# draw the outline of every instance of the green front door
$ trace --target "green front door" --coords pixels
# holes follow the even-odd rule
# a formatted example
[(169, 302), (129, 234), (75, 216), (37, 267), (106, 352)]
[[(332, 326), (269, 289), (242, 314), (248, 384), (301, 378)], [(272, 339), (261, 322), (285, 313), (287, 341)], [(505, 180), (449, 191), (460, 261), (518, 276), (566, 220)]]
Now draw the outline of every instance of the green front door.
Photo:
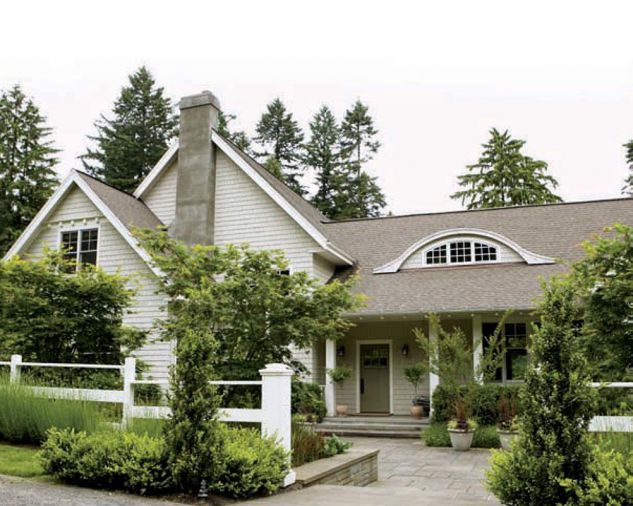
[(360, 344), (360, 401), (361, 412), (366, 413), (390, 413), (390, 375), (389, 344)]

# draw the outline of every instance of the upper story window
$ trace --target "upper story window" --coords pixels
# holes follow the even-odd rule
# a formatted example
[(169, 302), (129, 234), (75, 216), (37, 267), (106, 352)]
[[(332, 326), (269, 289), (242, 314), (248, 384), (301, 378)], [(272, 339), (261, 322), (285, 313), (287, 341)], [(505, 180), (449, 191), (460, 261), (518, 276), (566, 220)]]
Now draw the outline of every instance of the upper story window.
[(488, 262), (492, 262), (497, 261), (497, 249), (496, 247), (486, 243), (467, 240), (456, 240), (436, 246), (426, 251), (426, 265), (456, 264), (462, 264)]
[(64, 250), (64, 259), (75, 262), (77, 265), (86, 264), (96, 265), (97, 261), (98, 231), (97, 227), (92, 229), (72, 230), (61, 232), (61, 245)]

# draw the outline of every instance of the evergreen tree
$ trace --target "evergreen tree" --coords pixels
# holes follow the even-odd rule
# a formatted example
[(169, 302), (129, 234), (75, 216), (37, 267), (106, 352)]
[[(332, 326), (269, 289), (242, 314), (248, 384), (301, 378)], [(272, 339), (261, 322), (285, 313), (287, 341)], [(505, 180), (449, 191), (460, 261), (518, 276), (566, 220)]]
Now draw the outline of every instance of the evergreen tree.
[(451, 198), (460, 199), (467, 209), (473, 209), (562, 202), (561, 198), (552, 192), (558, 185), (557, 181), (547, 173), (548, 166), (546, 162), (532, 159), (521, 152), (526, 141), (511, 138), (507, 130), (502, 133), (493, 128), (490, 132), (492, 138), (483, 146), (484, 152), (476, 164), (466, 166), (469, 172), (458, 177), (460, 186), (466, 189), (454, 193)]
[(169, 141), (177, 135), (178, 117), (173, 113), (171, 100), (164, 96), (164, 88), (156, 86), (155, 80), (146, 67), (142, 66), (135, 72), (129, 76), (129, 85), (122, 88), (121, 94), (114, 104), (112, 120), (102, 116), (95, 124), (97, 135), (88, 138), (96, 143), (96, 149), (88, 149), (86, 153), (80, 157), (86, 170), (90, 173), (105, 180), (109, 184), (126, 191), (133, 191), (169, 147)]
[(622, 189), (622, 193), (629, 196), (633, 197), (633, 139), (624, 145), (626, 149), (626, 161), (629, 167), (629, 175), (625, 180), (625, 184)]
[(340, 127), (331, 110), (324, 104), (314, 116), (309, 126), (311, 134), (309, 141), (306, 145), (305, 163), (315, 172), (318, 188), (311, 202), (325, 215), (331, 218), (337, 218), (340, 201), (347, 196), (345, 191), (347, 186), (346, 176), (341, 170)]
[(245, 131), (232, 131), (229, 127), (230, 122), (236, 119), (235, 114), (226, 114), (222, 111), (219, 112), (218, 127), (218, 133), (222, 136), (231, 141), (243, 151), (248, 153), (251, 142)]
[[(302, 158), (304, 135), (296, 121), (280, 99), (276, 97), (267, 107), (256, 126), (256, 136), (253, 140), (262, 147), (262, 151), (255, 153), (258, 158), (262, 159), (267, 167), (275, 167), (280, 170), (283, 181), (298, 194), (303, 195), (307, 192), (301, 183), (300, 178), (303, 171)], [(271, 158), (276, 161), (268, 162)]]
[(25, 95), (18, 84), (0, 95), (0, 254), (4, 254), (36, 214), (52, 193), (57, 183), (54, 167), (57, 162), (55, 155), (58, 151), (49, 140), (51, 129), (45, 125), (45, 118), (31, 99)]
[(375, 138), (378, 132), (373, 125), (373, 120), (368, 112), (368, 108), (358, 99), (351, 109), (347, 110), (341, 126), (341, 154), (344, 161), (342, 166), (347, 182), (345, 192), (347, 197), (341, 200), (341, 205), (337, 212), (337, 218), (356, 218), (372, 216), (379, 216), (381, 210), (385, 205), (384, 195), (377, 183), (375, 178), (368, 175), (363, 169), (363, 165), (370, 161), (377, 152), (381, 143)]

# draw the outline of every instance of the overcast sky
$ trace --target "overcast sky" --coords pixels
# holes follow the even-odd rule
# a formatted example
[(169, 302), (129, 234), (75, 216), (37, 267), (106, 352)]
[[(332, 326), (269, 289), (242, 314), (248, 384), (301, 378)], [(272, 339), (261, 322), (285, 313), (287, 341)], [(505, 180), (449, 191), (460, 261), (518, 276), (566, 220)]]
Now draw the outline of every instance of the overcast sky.
[(225, 111), (238, 115), (236, 126), (251, 132), (267, 102), (279, 95), (304, 127), (320, 104), (328, 104), (340, 116), (357, 97), (370, 106), (383, 146), (370, 168), (387, 194), (389, 207), (395, 214), (456, 209), (461, 205), (448, 196), (457, 189), (456, 176), (477, 159), (489, 128), (509, 129), (513, 136), (527, 140), (525, 153), (548, 162), (565, 201), (618, 197), (626, 171), (622, 144), (633, 137), (633, 2), (629, 1), (392, 1), (200, 1), (19, 1), (3, 2), (0, 36), (0, 89), (20, 82), (46, 115), (61, 153), (60, 175), (81, 164), (75, 158), (85, 150), (87, 134), (94, 133), (92, 125), (100, 113), (109, 112), (128, 74), (145, 63), (173, 99), (209, 88), (219, 97)]

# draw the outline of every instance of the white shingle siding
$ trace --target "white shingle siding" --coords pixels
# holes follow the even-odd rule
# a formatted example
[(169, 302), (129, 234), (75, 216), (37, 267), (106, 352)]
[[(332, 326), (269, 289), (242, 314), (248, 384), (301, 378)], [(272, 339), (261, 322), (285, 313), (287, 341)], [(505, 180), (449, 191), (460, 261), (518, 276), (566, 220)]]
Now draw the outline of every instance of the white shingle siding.
[[(458, 241), (464, 241), (479, 242), (493, 246), (497, 248), (497, 263), (524, 262), (523, 258), (513, 250), (506, 246), (490, 239), (473, 236), (468, 236), (456, 236), (449, 239), (444, 238), (424, 246), (408, 257), (401, 267), (401, 269), (413, 269), (427, 267), (425, 260), (425, 252), (443, 243)], [(447, 266), (451, 264), (437, 264), (429, 267)]]
[(169, 226), (175, 217), (176, 207), (177, 166), (177, 162), (173, 162), (170, 166), (166, 168), (160, 177), (150, 189), (143, 195), (142, 199), (145, 203), (166, 226)]
[[(164, 316), (165, 297), (157, 294), (158, 280), (145, 263), (105, 218), (101, 214), (80, 189), (75, 187), (61, 202), (58, 207), (49, 218), (26, 251), (26, 255), (34, 257), (41, 256), (46, 245), (53, 250), (58, 247), (60, 228), (76, 227), (91, 226), (99, 222), (98, 255), (98, 264), (107, 272), (114, 273), (118, 271), (123, 275), (133, 277), (130, 283), (137, 291), (131, 312), (124, 317), (124, 323), (147, 330), (151, 329), (155, 319)], [(172, 362), (171, 343), (156, 341), (156, 336), (151, 336), (146, 345), (134, 354), (151, 366), (151, 374), (156, 378), (163, 379), (167, 377), (168, 367)]]

